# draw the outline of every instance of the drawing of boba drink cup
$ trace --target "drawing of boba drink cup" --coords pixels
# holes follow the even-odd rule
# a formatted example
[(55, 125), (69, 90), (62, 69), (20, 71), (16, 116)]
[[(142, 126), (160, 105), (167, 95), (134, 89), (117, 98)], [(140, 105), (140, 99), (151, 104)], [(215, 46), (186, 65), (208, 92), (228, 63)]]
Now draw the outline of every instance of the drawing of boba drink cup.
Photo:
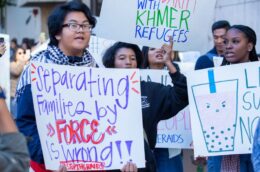
[[(200, 123), (201, 129), (208, 152), (220, 152), (233, 151), (234, 149), (235, 138), (237, 117), (238, 91), (238, 79), (228, 80), (208, 83), (197, 85), (192, 86), (192, 92), (196, 107), (197, 113)], [(212, 92), (212, 83), (215, 87)]]

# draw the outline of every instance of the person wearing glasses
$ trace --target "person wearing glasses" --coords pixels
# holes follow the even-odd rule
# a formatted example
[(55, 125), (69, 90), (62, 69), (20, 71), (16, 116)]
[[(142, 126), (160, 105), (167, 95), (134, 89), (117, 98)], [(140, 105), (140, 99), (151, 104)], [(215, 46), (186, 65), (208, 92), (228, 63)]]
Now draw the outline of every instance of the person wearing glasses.
[[(95, 60), (86, 49), (88, 47), (92, 28), (95, 27), (96, 21), (88, 7), (83, 3), (79, 1), (70, 1), (57, 7), (53, 10), (48, 18), (48, 28), (50, 39), (47, 49), (38, 53), (29, 60), (33, 62), (40, 62), (63, 65), (97, 67)], [(28, 145), (31, 160), (30, 163), (31, 170), (38, 172), (50, 171), (45, 168), (42, 150), (36, 124), (35, 113), (33, 106), (33, 102), (31, 88), (31, 72), (29, 66), (26, 66), (20, 78), (17, 88), (16, 96), (17, 102), (17, 115), (16, 122), (19, 129), (24, 135), (30, 138)]]

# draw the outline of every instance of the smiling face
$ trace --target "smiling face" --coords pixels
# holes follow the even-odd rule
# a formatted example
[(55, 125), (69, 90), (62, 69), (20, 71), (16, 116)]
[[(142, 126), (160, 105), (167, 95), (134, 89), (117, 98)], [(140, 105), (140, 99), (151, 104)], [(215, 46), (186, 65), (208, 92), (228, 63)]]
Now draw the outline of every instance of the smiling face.
[[(89, 43), (91, 33), (86, 31), (83, 31), (81, 27), (78, 31), (73, 31), (67, 26), (65, 26), (61, 31), (61, 33), (55, 36), (58, 41), (59, 41), (58, 46), (63, 52), (65, 55), (70, 56), (82, 56), (85, 48), (87, 48)], [(64, 20), (63, 24), (73, 23), (80, 24), (89, 24), (87, 17), (81, 12), (71, 12), (69, 13), (68, 13)]]
[(214, 119), (216, 123), (217, 122), (220, 122), (220, 123), (217, 124), (221, 124), (221, 121), (223, 122), (223, 120), (230, 118), (234, 118), (235, 115), (231, 115), (236, 113), (236, 96), (234, 96), (234, 93), (230, 92), (225, 92), (221, 93), (211, 93), (206, 95), (198, 96), (197, 95), (196, 102), (196, 106), (197, 106), (200, 117), (204, 119)]
[(249, 56), (250, 50), (251, 52), (253, 48), (253, 44), (248, 41), (248, 39), (245, 34), (237, 29), (233, 28), (227, 32), (227, 33), (225, 41), (226, 49), (225, 57), (228, 62), (233, 63), (239, 63), (248, 62), (249, 60)]
[(115, 68), (137, 68), (137, 64), (136, 55), (134, 51), (132, 49), (128, 48), (122, 48), (118, 49), (115, 55), (115, 57), (114, 64)]

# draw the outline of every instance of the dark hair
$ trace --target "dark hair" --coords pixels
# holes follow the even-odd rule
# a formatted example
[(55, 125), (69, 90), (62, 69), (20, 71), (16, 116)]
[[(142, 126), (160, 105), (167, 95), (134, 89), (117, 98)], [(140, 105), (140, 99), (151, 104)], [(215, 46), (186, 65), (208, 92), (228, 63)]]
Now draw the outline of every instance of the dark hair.
[[(234, 29), (236, 29), (240, 31), (245, 35), (248, 40), (248, 42), (252, 43), (253, 45), (253, 49), (250, 51), (249, 56), (249, 60), (252, 61), (257, 61), (259, 60), (257, 54), (255, 46), (256, 46), (257, 38), (255, 31), (251, 28), (247, 26), (243, 25), (235, 25), (231, 26), (229, 30)], [(224, 57), (223, 63), (222, 64), (224, 65), (230, 63), (226, 61)]]
[(18, 39), (15, 38), (11, 39), (11, 42), (16, 43), (14, 44), (18, 45), (17, 40)]
[(34, 39), (31, 39), (26, 37), (22, 39), (22, 43), (21, 46), (25, 45), (27, 47), (24, 49), (31, 49), (35, 44), (34, 43)]
[(143, 57), (143, 61), (142, 68), (144, 68), (144, 69), (149, 67), (149, 58), (148, 60), (149, 56), (148, 58), (149, 47), (145, 46), (143, 46), (142, 49)]
[(137, 68), (141, 68), (142, 62), (142, 57), (143, 59), (142, 53), (139, 47), (135, 44), (126, 43), (122, 42), (117, 42), (114, 44), (106, 50), (102, 58), (103, 65), (106, 67), (110, 68), (114, 68), (115, 66), (115, 55), (119, 49), (123, 48), (127, 48), (131, 49), (135, 52), (137, 63)]
[(62, 5), (58, 6), (53, 10), (48, 18), (48, 26), (50, 41), (50, 45), (58, 45), (58, 40), (54, 37), (61, 32), (63, 23), (68, 13), (73, 12), (83, 12), (91, 25), (92, 25), (94, 28), (96, 24), (96, 20), (93, 16), (92, 13), (88, 7), (88, 6), (83, 3), (80, 1), (75, 0), (66, 3)]
[(227, 30), (229, 30), (230, 26), (229, 22), (225, 20), (219, 20), (221, 21), (216, 21), (212, 26), (212, 33), (217, 29), (222, 29), (223, 28)]

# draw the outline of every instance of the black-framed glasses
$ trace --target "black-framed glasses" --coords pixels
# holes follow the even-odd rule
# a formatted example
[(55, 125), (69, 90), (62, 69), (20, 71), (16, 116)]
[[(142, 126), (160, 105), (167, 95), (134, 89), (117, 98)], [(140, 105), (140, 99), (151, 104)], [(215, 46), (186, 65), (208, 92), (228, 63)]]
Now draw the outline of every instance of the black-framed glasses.
[(79, 31), (80, 27), (82, 30), (82, 31), (87, 32), (91, 32), (92, 30), (92, 25), (88, 24), (84, 24), (70, 23), (66, 23), (68, 24), (63, 24), (62, 27), (67, 27), (72, 31), (76, 32)]

